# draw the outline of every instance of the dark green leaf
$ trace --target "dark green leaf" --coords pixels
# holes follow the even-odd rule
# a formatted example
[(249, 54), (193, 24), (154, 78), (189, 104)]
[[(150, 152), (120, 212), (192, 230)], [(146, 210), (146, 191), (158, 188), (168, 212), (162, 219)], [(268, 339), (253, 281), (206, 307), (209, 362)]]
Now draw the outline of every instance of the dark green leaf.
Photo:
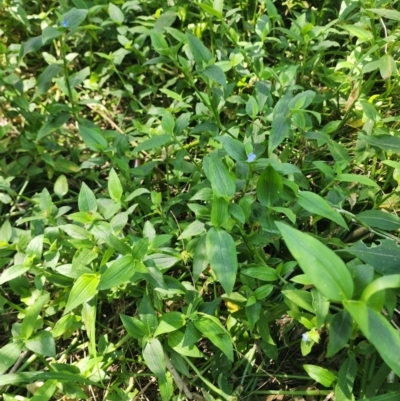
[(347, 345), (352, 331), (352, 320), (350, 314), (346, 310), (342, 310), (334, 315), (328, 327), (329, 329), (329, 341), (327, 351), (327, 357), (331, 357)]
[(83, 140), (88, 147), (92, 150), (96, 152), (101, 151), (107, 149), (108, 144), (102, 133), (100, 129), (91, 128), (83, 126), (84, 125), (79, 125), (79, 132), (81, 135)]
[(371, 265), (377, 273), (384, 275), (396, 274), (399, 273), (400, 257), (400, 247), (393, 241), (384, 239), (386, 240), (381, 240), (379, 245), (372, 245), (368, 247), (361, 241), (358, 242), (345, 250), (360, 259), (365, 263)]
[(277, 200), (281, 198), (283, 191), (283, 180), (281, 175), (277, 172), (274, 169), (270, 164), (264, 170), (260, 176), (257, 182), (257, 197), (260, 203), (264, 206), (272, 206)]
[(367, 211), (363, 211), (356, 216), (369, 227), (377, 228), (390, 231), (398, 230), (400, 227), (400, 219), (397, 215), (382, 211), (378, 210), (369, 210)]
[(299, 191), (298, 196), (298, 201), (299, 205), (305, 209), (313, 214), (321, 216), (333, 221), (334, 222), (346, 229), (348, 229), (347, 225), (341, 214), (334, 210), (332, 206), (320, 196), (314, 193), (305, 191)]
[(398, 355), (400, 355), (400, 338), (397, 330), (378, 312), (369, 307), (364, 303), (360, 301), (343, 301), (344, 305), (346, 309), (351, 315), (360, 328), (362, 332), (369, 342), (373, 344), (386, 364), (394, 371), (397, 376), (400, 376), (400, 365), (398, 361)]
[(290, 251), (297, 261), (304, 272), (312, 281), (316, 288), (327, 298), (334, 301), (341, 301), (345, 299), (350, 299), (353, 293), (353, 283), (351, 275), (343, 261), (332, 251), (316, 239), (307, 234), (305, 234), (282, 223), (276, 223)]
[(131, 255), (126, 255), (121, 258), (113, 262), (109, 268), (102, 275), (99, 282), (98, 289), (100, 291), (108, 289), (122, 285), (128, 282), (130, 278), (134, 275), (137, 270), (136, 263), (134, 259)]
[(94, 274), (82, 274), (74, 284), (69, 295), (67, 303), (65, 307), (64, 314), (66, 314), (71, 311), (84, 302), (87, 302), (97, 294), (97, 289), (99, 282), (99, 277)]
[(47, 331), (40, 331), (34, 336), (29, 338), (25, 343), (26, 348), (31, 351), (42, 356), (55, 357), (56, 354), (55, 343), (54, 339), (51, 333)]
[(236, 275), (238, 266), (237, 259), (236, 250), (233, 238), (227, 232), (222, 229), (212, 227), (208, 232), (206, 238), (206, 251), (209, 262), (217, 278), (224, 289), (228, 294), (232, 292), (236, 279)]
[(212, 153), (209, 159), (209, 177), (214, 194), (219, 197), (231, 198), (235, 195), (236, 189), (235, 182), (229, 172), (227, 168), (220, 158), (218, 157), (216, 153)]
[(207, 65), (211, 60), (212, 56), (210, 52), (199, 39), (188, 32), (187, 31), (187, 36), (190, 49), (197, 64), (199, 68), (203, 69), (203, 64)]
[(148, 367), (157, 377), (164, 378), (165, 376), (165, 372), (166, 368), (165, 364), (164, 351), (161, 344), (159, 340), (155, 338), (151, 338), (146, 345), (143, 350), (143, 358), (146, 363)]
[(90, 188), (83, 182), (79, 194), (78, 199), (78, 203), (79, 211), (82, 212), (96, 212), (97, 210), (97, 202), (94, 194)]

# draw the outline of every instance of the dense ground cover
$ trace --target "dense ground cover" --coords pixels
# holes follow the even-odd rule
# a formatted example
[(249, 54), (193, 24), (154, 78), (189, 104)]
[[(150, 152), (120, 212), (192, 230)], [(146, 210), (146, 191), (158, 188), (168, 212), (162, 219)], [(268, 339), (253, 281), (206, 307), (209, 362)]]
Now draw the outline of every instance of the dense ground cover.
[(397, 401), (400, 397), (400, 350), (398, 298), (400, 285), (399, 210), (400, 154), (398, 74), (400, 2), (383, 0), (335, 1), (210, 0), (198, 1), (165, 0), (27, 2), (3, 0), (0, 11), (0, 216), (0, 393), (5, 401), (18, 400), (84, 399), (117, 401), (138, 400), (272, 400), (277, 399)]

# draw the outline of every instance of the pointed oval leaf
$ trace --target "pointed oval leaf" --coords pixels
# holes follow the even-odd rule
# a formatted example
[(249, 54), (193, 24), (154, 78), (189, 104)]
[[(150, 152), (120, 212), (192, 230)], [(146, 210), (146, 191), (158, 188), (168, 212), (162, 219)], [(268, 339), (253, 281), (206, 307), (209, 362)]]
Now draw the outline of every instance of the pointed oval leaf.
[(316, 239), (284, 224), (276, 222), (276, 224), (284, 239), (289, 250), (298, 262), (304, 273), (310, 278), (317, 289), (327, 298), (334, 301), (341, 301), (346, 299), (350, 299), (353, 293), (353, 281), (351, 275), (343, 261), (331, 250)]
[(66, 307), (65, 306), (64, 314), (66, 314), (84, 302), (89, 301), (92, 297), (96, 295), (97, 291), (97, 287), (99, 283), (99, 277), (94, 274), (83, 274), (74, 284), (69, 295)]
[(177, 330), (185, 325), (186, 320), (185, 315), (179, 312), (169, 312), (164, 314), (161, 318), (158, 326), (153, 336), (157, 336), (161, 334), (173, 332), (173, 331)]
[(221, 197), (231, 198), (235, 195), (236, 189), (235, 182), (229, 172), (227, 168), (220, 158), (218, 158), (217, 153), (212, 153), (209, 159), (209, 177), (213, 191), (216, 196)]
[(90, 188), (83, 182), (79, 193), (78, 200), (78, 205), (79, 211), (84, 212), (93, 212), (97, 211), (97, 202), (94, 194)]
[(368, 210), (357, 214), (357, 218), (358, 218), (367, 225), (371, 227), (385, 230), (392, 231), (400, 229), (400, 219), (397, 215), (386, 212), (379, 210)]
[(206, 238), (206, 253), (212, 269), (224, 289), (228, 294), (232, 292), (236, 280), (236, 276), (238, 265), (235, 245), (232, 236), (222, 229), (213, 227), (208, 232)]
[(229, 335), (218, 320), (212, 316), (203, 314), (199, 320), (195, 320), (194, 323), (195, 327), (217, 347), (227, 356), (230, 361), (233, 361), (233, 351), (232, 340)]
[(269, 164), (264, 170), (260, 176), (257, 183), (257, 197), (260, 203), (264, 206), (272, 206), (277, 200), (281, 198), (283, 191), (283, 180), (280, 174)]
[(224, 149), (230, 157), (237, 161), (246, 161), (247, 157), (244, 144), (238, 140), (226, 135), (227, 136), (223, 136), (215, 138), (215, 139), (221, 143), (222, 143)]
[(143, 357), (148, 367), (156, 376), (161, 378), (165, 377), (165, 372), (166, 368), (163, 348), (159, 340), (153, 337), (145, 346), (143, 352)]
[(386, 54), (381, 57), (379, 66), (380, 68), (380, 73), (383, 79), (385, 80), (390, 78), (396, 70), (396, 63), (392, 56), (388, 54)]
[(346, 309), (360, 328), (362, 332), (369, 342), (373, 344), (386, 364), (394, 371), (397, 376), (400, 376), (400, 366), (399, 362), (400, 348), (400, 337), (397, 330), (390, 324), (388, 320), (384, 318), (381, 314), (370, 308), (363, 301), (344, 301), (343, 303)]
[(327, 201), (320, 196), (312, 192), (304, 191), (299, 191), (298, 196), (298, 202), (301, 207), (312, 213), (326, 218), (334, 222), (347, 230), (349, 228), (340, 213), (333, 209)]
[(326, 357), (330, 357), (334, 355), (343, 348), (345, 347), (349, 340), (352, 330), (352, 320), (350, 314), (345, 310), (343, 310), (334, 315), (329, 325), (329, 340)]
[(118, 175), (113, 168), (110, 171), (108, 179), (108, 190), (111, 198), (116, 201), (120, 201), (123, 191), (122, 185)]
[(1, 348), (0, 349), (0, 375), (2, 375), (16, 362), (20, 355), (22, 350), (23, 346), (22, 342), (15, 342), (7, 344)]
[(137, 270), (135, 261), (132, 255), (126, 255), (121, 258), (113, 262), (107, 270), (102, 275), (99, 282), (98, 289), (100, 291), (112, 288), (127, 283)]
[(100, 129), (86, 127), (82, 125), (79, 125), (79, 132), (82, 138), (85, 143), (91, 150), (96, 152), (107, 149), (108, 145), (107, 140), (103, 136)]
[(141, 339), (147, 335), (148, 335), (148, 332), (146, 328), (145, 324), (138, 319), (134, 317), (128, 316), (120, 313), (120, 317), (124, 327), (128, 334), (133, 338), (137, 339)]
[(187, 36), (190, 49), (198, 67), (202, 68), (203, 64), (203, 63), (207, 65), (210, 61), (212, 59), (212, 55), (208, 49), (206, 47), (198, 38), (193, 35), (187, 32)]
[(55, 342), (53, 337), (51, 333), (43, 330), (39, 332), (34, 336), (28, 339), (25, 343), (27, 349), (34, 352), (39, 355), (51, 357), (55, 357), (56, 353)]
[(303, 365), (304, 369), (305, 369), (309, 376), (319, 383), (326, 387), (330, 387), (335, 380), (336, 380), (336, 376), (333, 373), (326, 369), (315, 365)]

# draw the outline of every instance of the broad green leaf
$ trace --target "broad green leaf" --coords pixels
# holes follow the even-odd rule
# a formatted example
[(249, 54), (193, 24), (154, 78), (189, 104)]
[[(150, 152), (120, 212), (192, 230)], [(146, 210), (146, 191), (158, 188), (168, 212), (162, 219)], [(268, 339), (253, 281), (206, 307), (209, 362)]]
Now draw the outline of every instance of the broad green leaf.
[(211, 60), (212, 59), (212, 55), (210, 52), (200, 40), (196, 37), (188, 32), (187, 31), (187, 36), (190, 49), (198, 67), (198, 68), (203, 69), (203, 64), (207, 65)]
[(54, 357), (56, 356), (56, 352), (55, 343), (54, 339), (52, 335), (49, 331), (43, 331), (38, 332), (35, 336), (29, 338), (25, 343), (25, 347), (29, 350), (35, 353), (43, 356)]
[(168, 134), (160, 134), (162, 135), (157, 135), (150, 138), (142, 142), (137, 146), (134, 149), (135, 154), (136, 154), (141, 151), (147, 150), (155, 150), (160, 148), (165, 145), (171, 141), (171, 136)]
[(147, 335), (153, 335), (158, 325), (158, 320), (155, 314), (155, 311), (147, 295), (144, 295), (141, 300), (139, 306), (138, 310), (139, 318), (144, 324), (146, 328)]
[(302, 92), (293, 97), (290, 102), (288, 107), (291, 109), (306, 109), (312, 102), (315, 97), (316, 93), (314, 91), (308, 90), (304, 92)]
[(38, 388), (31, 399), (31, 401), (48, 401), (51, 399), (57, 388), (58, 381), (53, 379), (54, 380), (49, 380), (44, 383), (43, 385)]
[(132, 338), (139, 339), (144, 339), (142, 338), (149, 334), (148, 333), (145, 324), (138, 319), (134, 317), (128, 316), (120, 313), (120, 317), (124, 327), (127, 332)]
[(7, 282), (17, 277), (21, 276), (29, 270), (31, 266), (18, 265), (14, 265), (9, 268), (5, 269), (0, 276), (0, 285), (2, 285)]
[(70, 117), (68, 113), (62, 113), (56, 117), (49, 117), (45, 123), (40, 129), (37, 136), (36, 140), (39, 141), (43, 138), (57, 130), (61, 127), (67, 122)]
[(259, 111), (258, 103), (257, 103), (256, 99), (252, 96), (250, 96), (246, 104), (246, 111), (247, 115), (253, 119), (255, 119), (256, 118)]
[(230, 157), (237, 161), (245, 161), (247, 160), (247, 156), (245, 150), (244, 144), (238, 140), (233, 138), (229, 136), (223, 136), (215, 138), (216, 140), (222, 143), (224, 149)]
[(26, 55), (32, 52), (34, 52), (41, 48), (43, 44), (42, 40), (42, 36), (38, 36), (36, 37), (32, 37), (22, 44), (21, 49), (21, 55), (22, 59)]
[(161, 344), (159, 340), (155, 338), (151, 338), (147, 343), (143, 350), (143, 358), (147, 366), (157, 377), (164, 378), (165, 376), (166, 365), (165, 364), (164, 351)]
[(22, 352), (23, 344), (20, 342), (11, 342), (0, 348), (0, 375), (4, 374), (17, 360)]
[(62, 174), (57, 179), (54, 185), (54, 193), (61, 199), (68, 193), (69, 185), (68, 187), (68, 182), (66, 176)]
[(72, 8), (72, 9), (67, 12), (67, 13), (63, 14), (62, 19), (63, 26), (69, 29), (74, 29), (78, 27), (85, 19), (88, 13), (88, 9), (82, 9)]
[(119, 7), (112, 3), (109, 3), (108, 12), (111, 19), (114, 22), (118, 25), (121, 25), (124, 21), (125, 17), (123, 13)]
[(269, 134), (268, 153), (270, 155), (276, 149), (289, 133), (291, 125), (291, 121), (289, 117), (290, 110), (289, 105), (292, 98), (292, 91), (288, 90), (284, 95), (277, 103), (274, 108), (270, 136)]
[(194, 251), (193, 262), (193, 277), (195, 282), (197, 281), (201, 274), (207, 267), (209, 263), (207, 255), (206, 244), (206, 235), (204, 235), (200, 237), (200, 238)]
[(216, 17), (220, 19), (222, 18), (222, 14), (219, 11), (212, 7), (207, 4), (203, 3), (199, 3), (199, 6), (207, 13)]
[(88, 231), (81, 227), (77, 225), (73, 224), (67, 224), (59, 226), (59, 230), (60, 229), (66, 233), (66, 234), (75, 239), (88, 239), (92, 236), (91, 235)]
[(255, 278), (262, 281), (274, 281), (278, 280), (279, 277), (275, 269), (265, 266), (260, 266), (258, 267), (251, 267), (243, 269), (240, 270), (240, 273), (247, 276)]
[(94, 274), (83, 274), (74, 284), (69, 295), (67, 303), (64, 311), (64, 315), (68, 313), (84, 302), (88, 301), (92, 298), (97, 294), (97, 289), (99, 282), (99, 277)]
[(36, 89), (34, 98), (48, 92), (50, 88), (52, 81), (52, 79), (58, 75), (62, 68), (62, 66), (58, 64), (52, 64), (47, 66), (39, 76), (38, 75)]
[(326, 369), (315, 365), (307, 365), (303, 365), (303, 366), (309, 376), (316, 381), (326, 387), (330, 387), (335, 380), (336, 380), (336, 376), (333, 373)]
[(101, 130), (97, 128), (92, 128), (86, 127), (82, 125), (79, 125), (79, 132), (83, 140), (90, 150), (97, 152), (107, 149), (108, 145), (107, 141), (104, 137)]
[(179, 329), (185, 325), (186, 320), (185, 315), (179, 312), (170, 312), (163, 314), (161, 318), (158, 326), (154, 334), (154, 336), (158, 336), (158, 335), (171, 332)]
[(149, 240), (146, 238), (142, 238), (135, 243), (132, 248), (132, 255), (135, 260), (142, 261), (145, 256), (147, 252), (149, 244)]
[(359, 213), (356, 217), (370, 227), (377, 228), (390, 231), (398, 230), (400, 227), (400, 219), (397, 215), (386, 212), (379, 210), (369, 210)]
[(359, 139), (364, 141), (371, 145), (379, 148), (387, 152), (391, 152), (400, 153), (400, 138), (390, 135), (385, 134), (381, 135), (368, 135), (358, 134)]
[(394, 371), (397, 376), (400, 376), (400, 366), (398, 358), (400, 354), (400, 337), (397, 330), (391, 325), (387, 319), (361, 301), (346, 301), (343, 302), (346, 309), (352, 316), (364, 335), (371, 344), (373, 344), (386, 364)]
[(378, 9), (373, 8), (367, 10), (370, 11), (376, 14), (381, 17), (387, 18), (391, 20), (400, 21), (400, 12), (396, 10), (390, 9)]
[(113, 168), (110, 171), (108, 179), (108, 190), (111, 198), (116, 201), (120, 201), (123, 193), (123, 189), (118, 175)]
[(90, 67), (87, 67), (71, 75), (69, 79), (69, 83), (71, 88), (73, 88), (79, 85), (84, 82), (84, 81), (90, 74)]
[(222, 15), (224, 3), (224, 0), (213, 0), (213, 8)]
[(165, 56), (169, 55), (171, 51), (170, 50), (169, 46), (164, 37), (160, 32), (155, 32), (157, 31), (153, 30), (149, 32), (151, 33), (150, 34), (152, 46), (156, 52), (160, 54)]
[(229, 214), (228, 209), (229, 203), (223, 198), (219, 198), (215, 196), (214, 197), (211, 207), (211, 221), (212, 225), (216, 227), (220, 227), (221, 226), (227, 222), (229, 218)]
[(197, 220), (195, 220), (195, 221), (188, 225), (181, 234), (178, 238), (178, 240), (186, 239), (192, 237), (199, 235), (205, 232), (205, 224)]
[(216, 153), (211, 153), (209, 160), (209, 177), (214, 194), (219, 197), (231, 198), (235, 195), (236, 189), (235, 182), (229, 172), (227, 168), (220, 158), (218, 157)]
[(354, 399), (353, 394), (353, 389), (354, 383), (357, 373), (357, 363), (354, 357), (348, 357), (345, 361), (340, 368), (338, 375), (338, 381), (335, 387), (335, 401), (351, 401)]
[(271, 132), (269, 137), (268, 150), (269, 156), (277, 148), (290, 132), (291, 124), (291, 119), (283, 114), (274, 114), (273, 121), (271, 127)]
[(303, 309), (313, 313), (315, 312), (312, 303), (312, 297), (310, 293), (310, 292), (302, 290), (295, 289), (292, 289), (288, 290), (282, 290), (282, 294), (286, 297), (292, 302)]
[(94, 194), (90, 188), (83, 182), (79, 193), (78, 200), (78, 207), (80, 212), (96, 212), (98, 207), (97, 204), (96, 198)]
[(350, 299), (353, 293), (353, 281), (351, 275), (343, 261), (331, 250), (316, 239), (307, 234), (305, 234), (282, 223), (276, 223), (284, 239), (289, 250), (295, 258), (303, 271), (312, 281), (316, 288), (327, 298), (334, 301), (341, 301), (345, 299)]
[(362, 184), (368, 186), (377, 187), (378, 185), (376, 182), (365, 176), (356, 174), (341, 174), (336, 177), (336, 180), (344, 182), (354, 182)]
[(373, 36), (372, 32), (366, 29), (356, 25), (343, 25), (340, 27), (346, 30), (352, 35), (363, 41), (373, 40)]
[(34, 303), (28, 307), (25, 311), (25, 316), (22, 322), (20, 330), (21, 336), (23, 338), (26, 340), (31, 336), (35, 328), (36, 322), (40, 312), (49, 298), (49, 294), (45, 292), (45, 294), (36, 299)]
[(130, 255), (126, 255), (121, 258), (113, 262), (110, 266), (101, 276), (97, 290), (101, 291), (122, 285), (128, 282), (130, 278), (134, 275), (137, 270), (136, 265), (135, 259)]
[(314, 193), (306, 191), (299, 191), (298, 196), (298, 203), (300, 206), (313, 214), (321, 216), (326, 218), (334, 222), (344, 228), (349, 229), (347, 225), (341, 214), (334, 210), (332, 206), (330, 206), (328, 202), (320, 196)]
[(388, 275), (380, 277), (376, 279), (367, 285), (361, 295), (361, 300), (367, 303), (370, 298), (377, 292), (391, 288), (400, 288), (400, 274), (391, 274), (393, 275)]
[(366, 263), (372, 266), (376, 272), (382, 275), (390, 275), (399, 273), (400, 247), (394, 241), (385, 239), (380, 241), (379, 245), (374, 244), (368, 247), (361, 241), (358, 242), (345, 250), (365, 262)]
[(212, 227), (208, 232), (206, 236), (206, 251), (209, 262), (217, 278), (226, 292), (231, 293), (235, 284), (238, 265), (235, 244), (232, 236), (222, 229)]
[(61, 31), (61, 30), (54, 28), (50, 26), (48, 26), (42, 30), (42, 39), (43, 45), (50, 43), (50, 42), (63, 34)]
[(396, 63), (392, 56), (388, 54), (384, 54), (380, 59), (380, 64), (379, 66), (382, 79), (386, 80), (390, 78), (397, 69), (396, 67)]
[(227, 84), (227, 82), (226, 77), (224, 72), (220, 67), (216, 65), (211, 65), (213, 66), (209, 66), (204, 70), (202, 72), (205, 76), (209, 78), (213, 81), (219, 84), (223, 87), (225, 88)]
[(277, 200), (281, 198), (283, 191), (283, 180), (281, 175), (277, 172), (274, 169), (271, 165), (268, 165), (261, 174), (257, 182), (257, 197), (262, 206), (272, 206)]
[(342, 310), (334, 315), (328, 327), (329, 331), (329, 341), (327, 349), (327, 357), (331, 357), (347, 345), (352, 331), (352, 320), (350, 314), (346, 310)]
[(194, 321), (195, 327), (217, 347), (225, 354), (230, 361), (233, 361), (233, 352), (232, 339), (224, 328), (219, 321), (219, 320), (212, 316), (204, 314), (201, 314), (201, 317), (197, 320)]
[(175, 21), (177, 17), (177, 13), (172, 11), (169, 11), (165, 12), (159, 16), (154, 25), (154, 30), (158, 32), (163, 32), (165, 28), (168, 28), (172, 26)]
[(179, 354), (195, 358), (202, 358), (203, 354), (200, 351), (194, 344), (189, 344), (191, 345), (185, 343), (185, 335), (182, 331), (178, 330), (173, 332), (168, 335), (168, 345), (175, 351)]

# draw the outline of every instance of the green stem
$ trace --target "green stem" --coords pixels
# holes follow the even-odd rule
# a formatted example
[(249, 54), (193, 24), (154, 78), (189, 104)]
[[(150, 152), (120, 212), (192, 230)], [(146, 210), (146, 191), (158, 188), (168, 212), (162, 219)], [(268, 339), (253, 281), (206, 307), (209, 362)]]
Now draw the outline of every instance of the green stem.
[(73, 114), (76, 121), (79, 119), (75, 104), (73, 97), (72, 90), (70, 84), (68, 67), (67, 58), (66, 60), (65, 43), (64, 38), (65, 37), (61, 36), (60, 41), (60, 46), (61, 54), (63, 62), (63, 66), (65, 81), (68, 93), (70, 100), (72, 110), (72, 114)]
[(235, 397), (228, 395), (224, 392), (215, 386), (209, 381), (204, 377), (202, 376), (200, 372), (196, 367), (191, 361), (190, 359), (183, 355), (181, 355), (187, 363), (193, 370), (195, 372), (199, 379), (203, 381), (210, 389), (223, 398), (227, 401), (237, 401), (237, 397)]

